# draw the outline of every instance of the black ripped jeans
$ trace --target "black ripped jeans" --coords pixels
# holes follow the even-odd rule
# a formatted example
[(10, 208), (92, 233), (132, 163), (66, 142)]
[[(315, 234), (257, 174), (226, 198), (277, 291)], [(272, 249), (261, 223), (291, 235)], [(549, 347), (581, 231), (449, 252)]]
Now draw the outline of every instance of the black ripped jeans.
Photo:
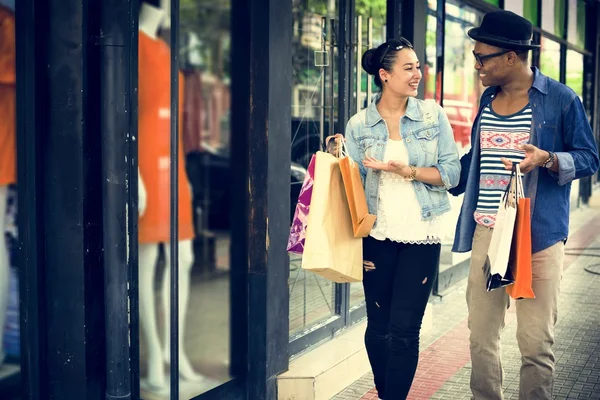
[(365, 293), (367, 316), (367, 328), (365, 336), (366, 348), (374, 376), (375, 384), (381, 399), (390, 400), (402, 400), (407, 398), (417, 367), (419, 354), (419, 339), (422, 320), (432, 287), (435, 272), (439, 262), (441, 248), (441, 244), (405, 244), (393, 242), (389, 240), (380, 241), (368, 236), (363, 242), (363, 259), (374, 263), (375, 269), (364, 272), (363, 284)]

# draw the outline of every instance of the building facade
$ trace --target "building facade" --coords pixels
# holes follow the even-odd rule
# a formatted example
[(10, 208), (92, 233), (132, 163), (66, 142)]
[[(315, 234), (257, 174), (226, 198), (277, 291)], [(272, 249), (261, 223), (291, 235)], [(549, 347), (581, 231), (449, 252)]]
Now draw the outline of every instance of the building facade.
[[(372, 100), (375, 87), (360, 66), (361, 53), (399, 35), (411, 40), (424, 69), (419, 97), (442, 105), (449, 117), (461, 155), (470, 150), (470, 128), (483, 90), (474, 68), (473, 43), (466, 34), (489, 10), (508, 9), (528, 18), (535, 26), (534, 41), (542, 45), (529, 59), (545, 74), (568, 85), (581, 97), (598, 142), (600, 134), (600, 29), (600, 2), (577, 0), (179, 0), (43, 0), (1, 1), (0, 8), (14, 24), (14, 37), (0, 36), (0, 61), (14, 57), (15, 79), (5, 81), (0, 70), (0, 88), (13, 87), (14, 99), (16, 178), (6, 184), (4, 221), (7, 261), (0, 260), (7, 295), (4, 310), (4, 359), (0, 367), (0, 398), (28, 399), (276, 399), (276, 377), (288, 368), (290, 358), (306, 351), (320, 351), (317, 345), (366, 318), (361, 284), (335, 284), (301, 269), (301, 259), (286, 252), (290, 222), (310, 158), (328, 135), (344, 131), (346, 120)], [(444, 231), (442, 258), (434, 296), (467, 275), (469, 258), (450, 251), (461, 198), (457, 198)], [(572, 208), (587, 203), (598, 176), (573, 184)]]

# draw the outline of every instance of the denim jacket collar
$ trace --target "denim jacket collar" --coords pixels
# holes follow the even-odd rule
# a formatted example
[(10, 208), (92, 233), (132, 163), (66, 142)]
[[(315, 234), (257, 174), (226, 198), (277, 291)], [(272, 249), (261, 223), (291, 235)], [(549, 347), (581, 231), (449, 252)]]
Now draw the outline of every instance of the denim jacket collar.
[[(377, 124), (382, 118), (376, 106), (379, 101), (381, 97), (381, 93), (377, 93), (374, 97), (373, 101), (369, 104), (366, 110), (366, 114), (365, 125), (371, 127)], [(418, 101), (413, 97), (409, 97), (407, 107), (405, 114), (406, 117), (414, 121), (423, 121), (423, 114)]]

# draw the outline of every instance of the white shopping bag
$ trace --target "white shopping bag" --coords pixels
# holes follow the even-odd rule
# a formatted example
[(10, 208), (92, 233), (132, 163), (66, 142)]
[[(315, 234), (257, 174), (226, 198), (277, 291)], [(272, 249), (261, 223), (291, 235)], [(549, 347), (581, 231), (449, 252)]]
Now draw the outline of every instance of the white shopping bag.
[(508, 268), (517, 213), (518, 200), (523, 197), (523, 187), (519, 165), (513, 162), (513, 167), (509, 184), (502, 198), (497, 214), (490, 245), (488, 251), (488, 262), (486, 266), (490, 271), (486, 271), (487, 275), (486, 289), (489, 291), (512, 284), (514, 281), (510, 268)]

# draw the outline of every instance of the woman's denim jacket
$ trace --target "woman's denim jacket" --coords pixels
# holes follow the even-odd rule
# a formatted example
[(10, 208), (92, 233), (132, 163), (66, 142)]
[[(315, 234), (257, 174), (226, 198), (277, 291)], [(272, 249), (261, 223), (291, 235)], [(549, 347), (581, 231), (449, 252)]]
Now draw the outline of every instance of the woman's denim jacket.
[[(454, 141), (453, 132), (447, 117), (441, 107), (436, 102), (424, 101), (409, 97), (406, 114), (400, 120), (400, 132), (408, 151), (410, 165), (418, 167), (436, 167), (440, 173), (443, 186), (435, 186), (414, 180), (413, 184), (422, 212), (422, 219), (427, 220), (448, 212), (450, 208), (447, 190), (456, 186), (460, 177), (460, 163), (457, 148)], [(386, 123), (379, 114), (376, 106), (379, 96), (365, 109), (354, 115), (347, 124), (345, 135), (347, 149), (350, 157), (358, 163), (366, 194), (369, 213), (377, 215), (380, 171), (365, 168), (362, 162), (367, 149), (371, 148), (370, 155), (379, 160), (383, 160), (389, 135)], [(402, 199), (398, 199), (398, 208), (402, 209)]]

